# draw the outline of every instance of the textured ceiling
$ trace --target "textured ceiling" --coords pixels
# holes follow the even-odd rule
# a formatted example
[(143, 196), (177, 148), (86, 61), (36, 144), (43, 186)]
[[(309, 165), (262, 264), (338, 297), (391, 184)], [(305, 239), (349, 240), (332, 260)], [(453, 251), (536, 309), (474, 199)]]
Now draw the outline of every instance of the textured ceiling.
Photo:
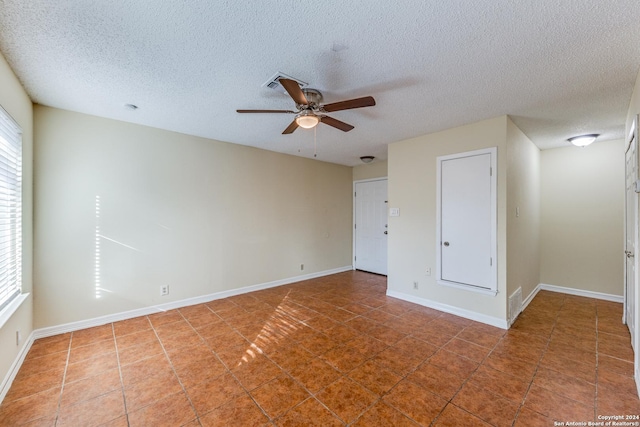
[[(316, 132), (317, 159), (347, 165), (356, 165), (363, 154), (386, 159), (388, 143), (508, 113), (533, 142), (543, 149), (567, 145), (566, 138), (581, 133), (600, 133), (600, 140), (623, 138), (627, 108), (640, 63), (640, 4), (637, 0), (525, 1), (500, 0), (406, 1), (371, 0), (367, 2), (274, 0), (267, 2), (242, 1), (74, 0), (0, 0), (0, 48), (35, 103), (306, 157), (314, 157), (314, 131), (299, 129), (292, 135), (280, 135), (293, 118), (286, 114), (236, 114), (235, 109), (294, 109), (293, 101), (285, 94), (261, 86), (278, 71), (289, 74), (322, 91), (325, 103), (369, 95), (378, 101), (374, 107), (331, 113), (333, 117), (356, 126), (349, 134), (321, 124)], [(139, 105), (135, 112), (123, 108), (126, 103)]]

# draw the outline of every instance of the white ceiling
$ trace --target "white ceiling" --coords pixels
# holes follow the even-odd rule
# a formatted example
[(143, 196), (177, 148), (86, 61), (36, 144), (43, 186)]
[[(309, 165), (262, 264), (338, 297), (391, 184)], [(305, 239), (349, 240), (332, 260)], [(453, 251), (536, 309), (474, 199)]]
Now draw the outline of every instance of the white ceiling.
[[(236, 114), (235, 109), (295, 109), (288, 95), (261, 86), (279, 70), (323, 91), (325, 103), (370, 95), (378, 102), (372, 107), (329, 114), (356, 127), (348, 134), (322, 124), (317, 129), (317, 159), (340, 164), (356, 165), (363, 154), (386, 160), (389, 143), (508, 113), (540, 149), (567, 146), (566, 138), (582, 133), (600, 133), (600, 140), (622, 139), (627, 109), (640, 63), (640, 2), (636, 0), (540, 0), (534, 1), (486, 0), (431, 1), (427, 0), (314, 1), (274, 0), (267, 2), (226, 0), (212, 1), (104, 0), (0, 0), (0, 49), (36, 103), (289, 154), (314, 157), (314, 131), (299, 129), (291, 135), (280, 135), (294, 117), (286, 114)], [(136, 112), (123, 108), (127, 102), (140, 106)]]

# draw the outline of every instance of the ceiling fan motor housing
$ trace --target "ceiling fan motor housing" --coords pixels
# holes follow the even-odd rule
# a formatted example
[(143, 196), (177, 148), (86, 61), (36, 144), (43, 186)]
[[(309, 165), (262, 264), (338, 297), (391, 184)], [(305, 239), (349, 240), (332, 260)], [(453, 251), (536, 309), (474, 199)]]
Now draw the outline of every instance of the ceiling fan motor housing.
[(304, 95), (308, 102), (308, 105), (300, 104), (296, 104), (296, 107), (300, 110), (310, 109), (315, 111), (319, 111), (323, 98), (323, 97), (320, 91), (313, 89), (304, 88), (302, 91)]

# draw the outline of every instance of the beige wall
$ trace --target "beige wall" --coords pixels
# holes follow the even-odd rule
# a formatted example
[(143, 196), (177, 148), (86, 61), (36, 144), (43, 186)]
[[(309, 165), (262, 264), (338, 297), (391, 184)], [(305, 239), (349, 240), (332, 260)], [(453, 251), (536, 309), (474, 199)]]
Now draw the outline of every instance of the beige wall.
[(507, 188), (507, 291), (509, 296), (521, 286), (522, 296), (525, 300), (535, 289), (540, 282), (539, 270), (540, 262), (540, 205), (541, 201), (540, 190), (540, 151), (518, 127), (509, 119), (507, 123), (507, 153), (508, 157)]
[[(392, 144), (389, 148), (388, 173), (389, 179), (389, 208), (400, 208), (400, 217), (389, 217), (389, 238), (388, 289), (393, 292), (458, 308), (501, 322), (506, 322), (506, 227), (507, 131), (507, 117), (504, 116)], [(498, 146), (498, 294), (493, 296), (437, 285), (436, 279), (436, 157), (473, 150)], [(413, 281), (419, 282), (419, 290), (413, 290)], [(427, 267), (431, 268), (432, 273), (429, 277), (426, 272)]]
[[(35, 303), (35, 323), (38, 328), (82, 320), (172, 301), (344, 267), (351, 266), (352, 168), (120, 122), (46, 107), (35, 106), (36, 152), (36, 262), (35, 279), (39, 289)], [(170, 285), (170, 296), (160, 297), (160, 285)], [(94, 276), (97, 248), (99, 252), (99, 282)]]
[(585, 148), (569, 147), (542, 151), (541, 160), (542, 218), (540, 281), (546, 284), (623, 296), (623, 267), (624, 187), (624, 141), (597, 142)]
[[(23, 226), (23, 279), (22, 288), (24, 293), (32, 293), (33, 248), (32, 243), (32, 214), (33, 202), (32, 193), (33, 181), (32, 177), (33, 173), (32, 163), (33, 155), (33, 132), (32, 103), (16, 77), (3, 57), (0, 54), (0, 104), (13, 118), (21, 127), (23, 131)], [(0, 381), (8, 375), (11, 366), (26, 343), (28, 337), (32, 331), (32, 297), (30, 296), (4, 325), (0, 330)], [(18, 345), (16, 344), (16, 331), (20, 331), (24, 340)]]
[(387, 177), (388, 173), (387, 172), (388, 163), (385, 159), (385, 161), (375, 161), (369, 164), (364, 164), (353, 167), (353, 181), (365, 180), (369, 179), (382, 178)]

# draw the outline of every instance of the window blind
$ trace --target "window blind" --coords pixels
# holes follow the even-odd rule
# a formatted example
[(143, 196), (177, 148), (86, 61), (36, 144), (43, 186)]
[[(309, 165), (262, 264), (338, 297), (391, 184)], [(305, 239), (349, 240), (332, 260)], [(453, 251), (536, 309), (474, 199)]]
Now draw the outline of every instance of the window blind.
[(21, 293), (22, 275), (22, 161), (22, 133), (21, 129), (5, 110), (0, 107), (0, 311)]

